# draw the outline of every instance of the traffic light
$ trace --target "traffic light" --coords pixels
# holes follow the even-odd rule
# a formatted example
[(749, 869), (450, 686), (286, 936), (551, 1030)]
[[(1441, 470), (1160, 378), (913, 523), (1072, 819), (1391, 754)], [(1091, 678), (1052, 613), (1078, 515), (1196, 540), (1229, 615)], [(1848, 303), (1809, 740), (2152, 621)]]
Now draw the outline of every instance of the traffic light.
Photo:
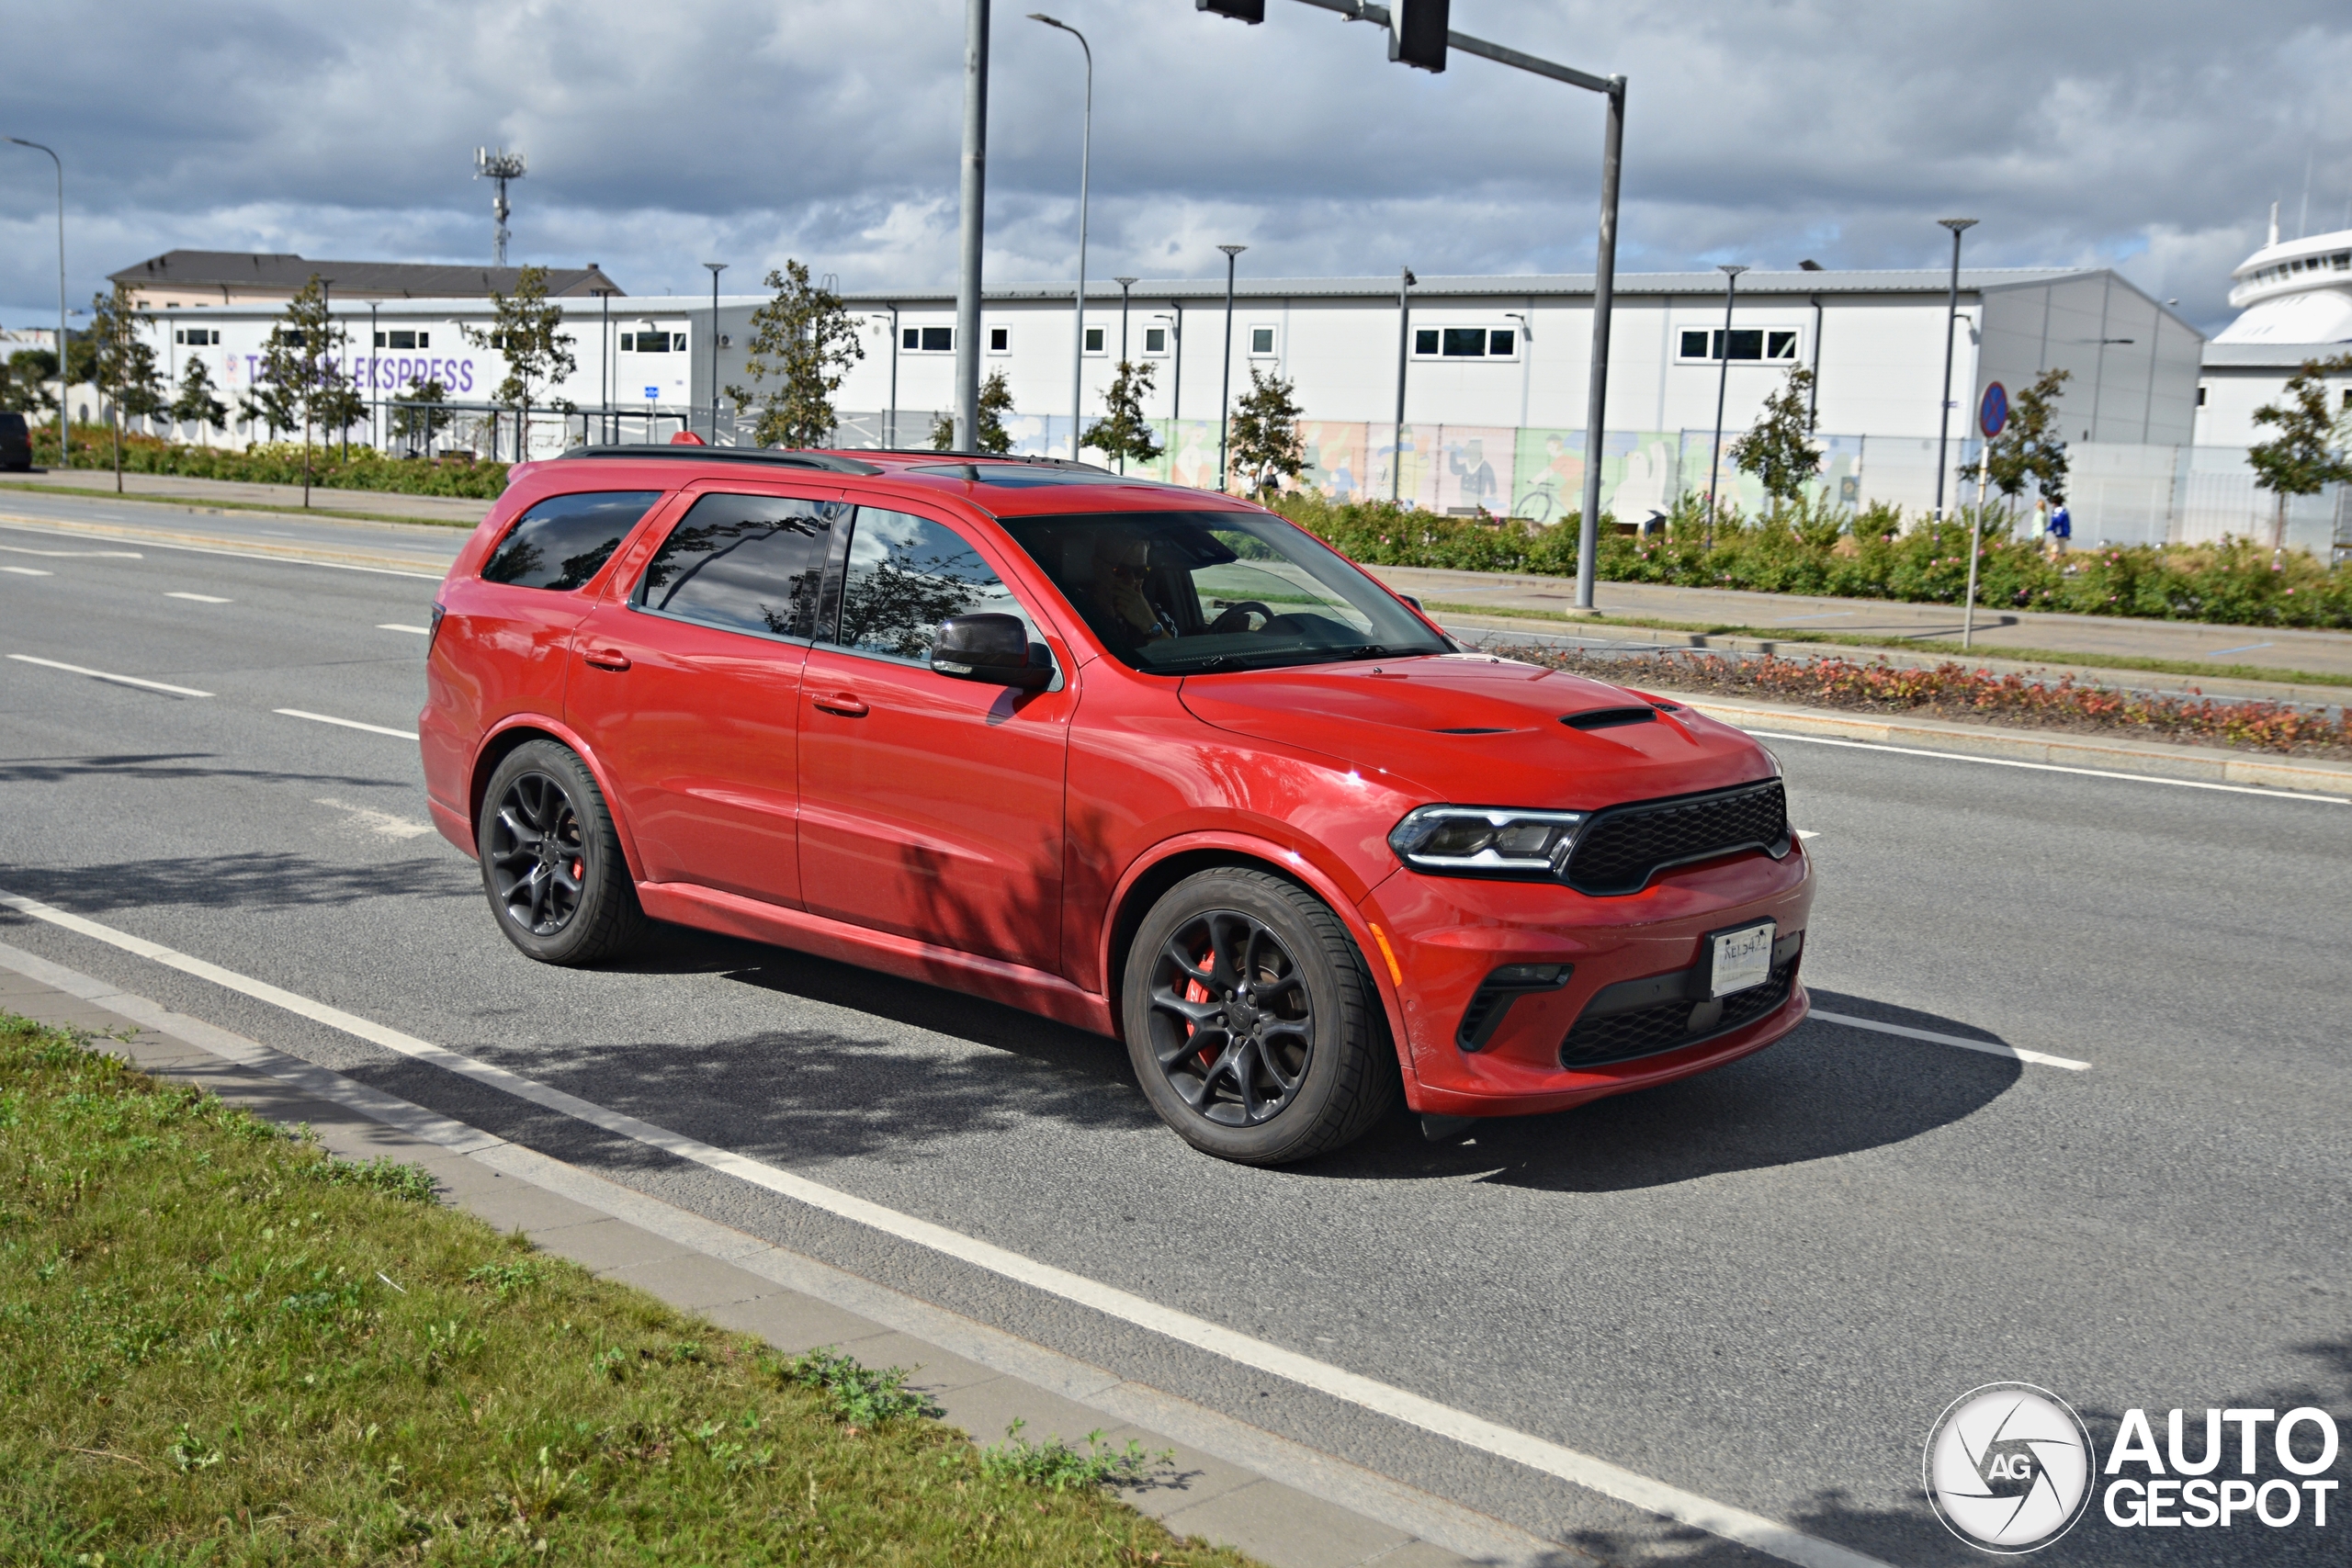
[(1265, 14), (1265, 0), (1196, 0), (1196, 9), (1256, 25), (1263, 22)]
[(1390, 28), (1389, 59), (1434, 73), (1444, 71), (1448, 39), (1449, 0), (1389, 0)]

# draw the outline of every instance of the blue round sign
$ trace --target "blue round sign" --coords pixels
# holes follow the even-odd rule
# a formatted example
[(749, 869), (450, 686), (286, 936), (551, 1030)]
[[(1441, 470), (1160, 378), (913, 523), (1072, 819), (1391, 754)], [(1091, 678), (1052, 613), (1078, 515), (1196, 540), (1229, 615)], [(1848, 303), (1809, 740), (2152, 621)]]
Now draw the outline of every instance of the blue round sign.
[(1987, 439), (1998, 436), (2006, 425), (2009, 412), (2008, 399), (2004, 385), (1996, 381), (1988, 384), (1982, 398), (1979, 413), (1980, 429)]

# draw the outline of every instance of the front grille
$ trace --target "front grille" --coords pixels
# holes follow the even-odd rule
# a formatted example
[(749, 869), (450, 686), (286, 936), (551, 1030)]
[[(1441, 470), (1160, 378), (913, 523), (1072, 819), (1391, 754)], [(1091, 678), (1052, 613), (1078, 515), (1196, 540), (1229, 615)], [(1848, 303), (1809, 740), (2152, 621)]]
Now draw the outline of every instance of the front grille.
[(1706, 795), (1611, 807), (1598, 813), (1578, 839), (1568, 863), (1566, 880), (1576, 890), (1599, 897), (1639, 892), (1660, 869), (1754, 848), (1777, 856), (1785, 853), (1788, 840), (1784, 789), (1780, 780), (1773, 780)]
[(1589, 1067), (1677, 1049), (1746, 1026), (1770, 1013), (1788, 1000), (1798, 963), (1792, 958), (1776, 966), (1764, 983), (1723, 998), (1718, 1017), (1713, 1005), (1682, 998), (1631, 1011), (1579, 1018), (1562, 1044), (1559, 1059), (1562, 1068)]

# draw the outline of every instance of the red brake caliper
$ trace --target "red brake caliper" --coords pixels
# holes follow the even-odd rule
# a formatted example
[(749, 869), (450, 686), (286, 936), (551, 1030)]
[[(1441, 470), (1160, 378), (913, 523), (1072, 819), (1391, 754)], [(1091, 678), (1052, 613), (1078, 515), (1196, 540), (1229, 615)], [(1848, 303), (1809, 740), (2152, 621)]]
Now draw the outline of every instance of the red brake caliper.
[[(1198, 1003), (1212, 999), (1212, 994), (1198, 979), (1188, 979), (1184, 995), (1187, 1001)], [(1188, 1039), (1198, 1034), (1200, 1027), (1197, 1023), (1187, 1021)], [(1204, 1048), (1202, 1054), (1204, 1067), (1214, 1064), (1208, 1052)]]

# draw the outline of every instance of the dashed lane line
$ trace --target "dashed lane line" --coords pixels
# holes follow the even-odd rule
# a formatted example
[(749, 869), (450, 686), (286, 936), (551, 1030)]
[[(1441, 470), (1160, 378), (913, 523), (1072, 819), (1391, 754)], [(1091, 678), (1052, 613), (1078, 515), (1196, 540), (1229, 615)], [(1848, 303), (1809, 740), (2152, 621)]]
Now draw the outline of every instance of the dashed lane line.
[(418, 733), (336, 716), (288, 708), (276, 708), (272, 712), (284, 716), (414, 741), (419, 739)]
[(429, 627), (389, 623), (377, 625), (376, 629), (425, 636), (429, 635)]
[(234, 602), (229, 598), (181, 591), (166, 592), (164, 596), (181, 600), (209, 604), (225, 604)]
[(12, 566), (0, 567), (0, 571), (33, 577), (46, 577), (54, 576), (52, 572), (38, 569)]
[(1249, 1368), (1806, 1568), (1889, 1568), (1875, 1558), (1533, 1436), (842, 1191), (778, 1168), (622, 1113), (350, 1013), (30, 898), (0, 891), (0, 906), (128, 952), (678, 1157)]
[(193, 698), (209, 698), (214, 696), (211, 693), (141, 678), (100, 671), (21, 654), (6, 655), (9, 660), (108, 682)]
[(1820, 1021), (2007, 1057), (2028, 1063), (2076, 1071), (2088, 1071), (2092, 1063), (2013, 1046), (2001, 1042), (1975, 1040), (1814, 1009), (1807, 1017)]

